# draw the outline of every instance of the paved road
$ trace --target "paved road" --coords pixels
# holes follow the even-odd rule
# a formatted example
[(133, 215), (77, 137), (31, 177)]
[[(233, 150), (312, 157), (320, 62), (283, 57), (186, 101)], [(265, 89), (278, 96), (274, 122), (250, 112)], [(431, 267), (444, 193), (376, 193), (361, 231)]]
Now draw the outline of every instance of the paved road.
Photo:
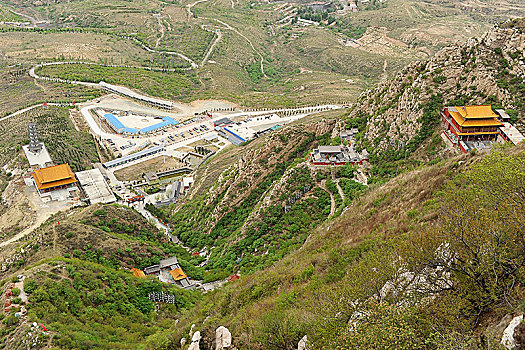
[[(39, 107), (43, 107), (43, 105), (44, 104), (40, 103), (22, 109), (17, 111), (2, 118), (0, 118), (0, 121), (3, 121), (16, 116), (33, 109)], [(71, 106), (73, 104), (67, 104), (51, 103), (47, 103), (47, 105), (52, 106), (62, 106), (67, 105)]]
[(29, 75), (34, 78), (42, 80), (55, 81), (67, 83), (78, 85), (81, 85), (94, 88), (101, 88), (99, 84), (90, 82), (74, 81), (56, 78), (42, 77), (35, 73), (35, 69), (38, 68), (45, 66), (55, 65), (66, 64), (72, 64), (69, 62), (52, 62), (50, 63), (42, 63), (38, 65), (32, 67), (29, 71)]
[(103, 138), (113, 138), (118, 137), (118, 135), (112, 134), (107, 133), (102, 130), (91, 114), (91, 110), (96, 108), (99, 106), (95, 105), (88, 105), (88, 106), (81, 108), (80, 112), (91, 129), (95, 134)]
[[(143, 48), (148, 52), (164, 54), (171, 55), (175, 55), (189, 62), (192, 68), (195, 69), (199, 67), (198, 64), (193, 61), (193, 60), (181, 53), (173, 51), (164, 51), (156, 50), (151, 48), (134, 38), (135, 41)], [(185, 70), (190, 68), (181, 68)]]
[(28, 15), (11, 9), (7, 9), (11, 12), (16, 15), (21, 16), (27, 18), (31, 21), (33, 25), (35, 25), (37, 21), (34, 17)]

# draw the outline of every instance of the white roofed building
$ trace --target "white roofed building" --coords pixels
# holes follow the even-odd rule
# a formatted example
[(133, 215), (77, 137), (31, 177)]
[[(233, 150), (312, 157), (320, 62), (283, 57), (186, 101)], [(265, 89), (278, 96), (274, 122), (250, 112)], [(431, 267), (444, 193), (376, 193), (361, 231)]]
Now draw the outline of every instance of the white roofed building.
[(103, 203), (111, 203), (116, 202), (116, 198), (109, 187), (103, 175), (99, 169), (95, 167), (95, 169), (88, 170), (75, 173), (78, 180), (81, 188), (88, 200), (90, 204)]

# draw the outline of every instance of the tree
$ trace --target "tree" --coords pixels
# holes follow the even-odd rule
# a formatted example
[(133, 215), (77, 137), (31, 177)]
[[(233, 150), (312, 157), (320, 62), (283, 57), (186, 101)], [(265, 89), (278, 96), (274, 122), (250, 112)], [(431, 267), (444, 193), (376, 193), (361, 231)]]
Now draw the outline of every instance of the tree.
[(486, 157), (473, 167), (471, 171), (447, 185), (442, 195), (442, 223), (436, 228), (425, 233), (418, 244), (424, 253), (421, 262), (427, 266), (434, 268), (441, 268), (450, 271), (455, 290), (471, 304), (471, 310), (465, 313), (472, 312), (477, 316), (496, 303), (504, 302), (511, 305), (514, 301), (513, 294), (524, 276), (525, 258), (525, 165), (525, 155), (506, 155), (502, 153), (496, 153)]

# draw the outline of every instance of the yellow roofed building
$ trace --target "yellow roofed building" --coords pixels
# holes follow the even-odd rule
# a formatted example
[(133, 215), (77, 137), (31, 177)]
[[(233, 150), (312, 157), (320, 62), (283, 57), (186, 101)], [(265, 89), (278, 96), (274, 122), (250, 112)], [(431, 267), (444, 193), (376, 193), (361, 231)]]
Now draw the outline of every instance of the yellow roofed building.
[(42, 196), (42, 194), (61, 189), (65, 189), (73, 187), (76, 187), (77, 181), (73, 172), (68, 164), (62, 164), (48, 167), (35, 170), (32, 175), (37, 189)]
[(477, 145), (487, 145), (487, 149), (491, 142), (496, 141), (500, 133), (500, 129), (504, 124), (498, 120), (498, 115), (493, 111), (491, 105), (470, 105), (468, 106), (452, 106), (444, 108), (441, 114), (443, 123), (445, 127), (444, 133), (454, 145), (458, 146), (465, 152), (471, 149), (468, 145), (473, 142)]
[(134, 276), (141, 278), (145, 277), (145, 273), (141, 270), (136, 268), (131, 268), (130, 270)]

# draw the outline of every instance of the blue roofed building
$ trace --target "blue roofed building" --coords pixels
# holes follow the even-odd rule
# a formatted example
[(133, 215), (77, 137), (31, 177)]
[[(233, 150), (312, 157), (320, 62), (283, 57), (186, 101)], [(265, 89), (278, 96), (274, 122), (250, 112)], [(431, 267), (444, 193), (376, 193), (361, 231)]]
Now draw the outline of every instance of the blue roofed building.
[(134, 135), (151, 133), (162, 129), (171, 126), (178, 124), (179, 122), (172, 118), (168, 116), (162, 118), (163, 121), (140, 129), (125, 126), (113, 113), (105, 113), (104, 116), (105, 120), (112, 130), (117, 133), (122, 134), (129, 134)]
[(108, 113), (104, 114), (105, 119), (112, 129), (114, 129), (115, 132), (119, 133), (123, 132), (122, 131), (125, 127), (120, 120), (117, 119), (116, 116), (111, 113)]
[(141, 134), (145, 134), (159, 130), (169, 126), (172, 126), (178, 124), (178, 122), (172, 118), (170, 117), (163, 117), (163, 121), (159, 123), (142, 128), (140, 131)]

